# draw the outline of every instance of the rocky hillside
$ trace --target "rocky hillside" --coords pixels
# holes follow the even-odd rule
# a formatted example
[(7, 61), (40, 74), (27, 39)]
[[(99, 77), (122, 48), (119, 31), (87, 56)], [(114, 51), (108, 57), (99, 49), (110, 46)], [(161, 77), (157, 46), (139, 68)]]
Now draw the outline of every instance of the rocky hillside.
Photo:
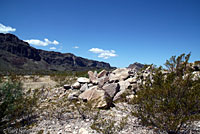
[(111, 67), (108, 63), (91, 60), (80, 57), (78, 57), (70, 53), (64, 53), (49, 51), (40, 50), (30, 46), (28, 43), (21, 40), (19, 38), (12, 34), (6, 34), (0, 33), (0, 68), (1, 72), (5, 72), (9, 71), (21, 73), (28, 73), (30, 74), (35, 72), (62, 71), (80, 71), (94, 69), (111, 69)]

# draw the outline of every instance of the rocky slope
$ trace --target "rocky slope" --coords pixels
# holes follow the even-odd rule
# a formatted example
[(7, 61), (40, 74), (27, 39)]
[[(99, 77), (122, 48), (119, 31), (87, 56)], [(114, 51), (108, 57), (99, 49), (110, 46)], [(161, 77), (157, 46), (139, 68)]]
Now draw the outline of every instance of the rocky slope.
[(40, 50), (30, 46), (28, 43), (21, 40), (19, 38), (12, 34), (6, 34), (0, 33), (0, 68), (1, 72), (4, 71), (9, 71), (25, 73), (37, 72), (52, 71), (80, 71), (94, 69), (111, 69), (111, 67), (108, 63), (91, 60), (80, 57), (78, 57), (70, 53), (64, 53), (49, 51)]

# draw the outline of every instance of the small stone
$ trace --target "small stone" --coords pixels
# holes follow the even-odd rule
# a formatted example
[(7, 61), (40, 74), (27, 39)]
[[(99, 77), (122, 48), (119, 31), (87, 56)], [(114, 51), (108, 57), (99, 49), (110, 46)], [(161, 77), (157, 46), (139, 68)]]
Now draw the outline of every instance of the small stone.
[(80, 89), (81, 92), (83, 92), (87, 90), (88, 88), (88, 84), (86, 82)]
[(79, 130), (79, 134), (89, 134), (87, 130), (84, 128), (80, 128)]
[(77, 100), (80, 93), (78, 91), (76, 92), (70, 93), (68, 96), (68, 100), (71, 100), (69, 101), (73, 100)]
[(72, 88), (71, 87), (71, 86), (67, 84), (66, 84), (62, 87), (65, 87), (63, 88), (67, 90)]
[(79, 77), (77, 81), (81, 83), (89, 83), (91, 81), (89, 79), (84, 77), (80, 77), (80, 79)]
[(94, 85), (91, 83), (87, 85), (89, 86), (87, 87), (92, 87)]
[(79, 89), (81, 86), (82, 85), (78, 82), (76, 82), (71, 86), (75, 89)]

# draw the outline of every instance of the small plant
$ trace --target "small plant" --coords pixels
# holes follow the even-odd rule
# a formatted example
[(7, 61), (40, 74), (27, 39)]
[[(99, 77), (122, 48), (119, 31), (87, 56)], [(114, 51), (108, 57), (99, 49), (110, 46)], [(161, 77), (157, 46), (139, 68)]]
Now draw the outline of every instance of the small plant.
[(4, 133), (4, 129), (9, 128), (7, 127), (19, 128), (22, 126), (27, 125), (30, 123), (31, 123), (33, 115), (33, 110), (36, 105), (37, 101), (37, 95), (35, 92), (34, 94), (30, 96), (25, 96), (29, 94), (27, 94), (25, 95), (22, 88), (22, 84), (16, 79), (18, 77), (11, 77), (13, 78), (8, 80), (8, 81), (0, 83), (0, 133)]
[(124, 128), (127, 124), (127, 122), (128, 116), (124, 117), (121, 118), (120, 121), (115, 121), (114, 118), (115, 120), (115, 116), (113, 115), (106, 115), (106, 118), (103, 117), (101, 113), (99, 113), (93, 120), (93, 122), (90, 127), (94, 130), (98, 132), (98, 133), (105, 134), (120, 134), (120, 131), (124, 129)]
[(136, 110), (132, 111), (133, 115), (141, 119), (141, 122), (143, 125), (152, 126), (160, 130), (160, 131), (164, 131), (170, 134), (175, 134), (179, 133), (183, 131), (183, 126), (191, 123), (196, 120), (200, 120), (200, 78), (197, 80), (193, 80), (193, 75), (189, 66), (188, 62), (190, 55), (189, 53), (186, 57), (184, 53), (178, 57), (173, 56), (169, 61), (168, 59), (165, 65), (168, 69), (168, 73), (163, 75), (161, 67), (154, 70), (155, 74), (153, 76), (153, 81), (149, 79), (146, 80), (145, 84), (142, 85), (137, 93), (137, 97), (134, 98), (132, 102), (136, 107)]

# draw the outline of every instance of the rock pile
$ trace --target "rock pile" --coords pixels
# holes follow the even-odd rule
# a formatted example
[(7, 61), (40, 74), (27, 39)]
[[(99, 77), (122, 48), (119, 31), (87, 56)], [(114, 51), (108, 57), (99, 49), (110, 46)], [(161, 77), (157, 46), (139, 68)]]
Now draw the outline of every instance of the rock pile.
[[(65, 89), (73, 89), (71, 90), (77, 89), (76, 91), (70, 94), (69, 93), (68, 99), (71, 100), (76, 100), (81, 99), (85, 101), (92, 102), (93, 106), (93, 107), (104, 108), (108, 108), (112, 106), (114, 101), (115, 102), (120, 100), (124, 97), (127, 99), (131, 99), (135, 96), (137, 91), (138, 91), (141, 84), (145, 84), (145, 80), (148, 78), (153, 81), (152, 77), (153, 73), (152, 70), (152, 66), (150, 66), (145, 69), (139, 72), (137, 68), (118, 68), (112, 71), (109, 71), (103, 70), (99, 73), (90, 71), (88, 73), (89, 78), (82, 77), (78, 78), (76, 82), (70, 87), (68, 86), (70, 85), (64, 85)], [(199, 68), (198, 66), (193, 66), (194, 70), (195, 68), (194, 74), (195, 78), (200, 76)], [(162, 71), (163, 74), (167, 74), (168, 72), (169, 71), (163, 70)]]
[[(92, 106), (94, 107), (101, 108), (108, 108), (112, 106), (114, 102), (119, 100), (122, 99), (123, 94), (127, 92), (131, 92), (132, 96), (126, 96), (127, 98), (134, 97), (134, 95), (139, 88), (138, 88), (141, 83), (141, 81), (151, 74), (150, 69), (149, 67), (140, 74), (137, 74), (138, 70), (129, 68), (119, 68), (111, 72), (104, 70), (98, 73), (95, 71), (96, 72), (89, 71), (88, 74), (89, 78), (81, 77), (77, 79), (77, 80), (71, 87), (72, 90), (77, 89), (76, 91), (70, 94), (69, 93), (68, 99), (71, 100), (76, 100), (80, 99), (85, 101), (92, 102)], [(63, 87), (67, 87), (64, 89), (70, 89), (68, 84)], [(137, 79), (140, 78), (142, 79)]]

